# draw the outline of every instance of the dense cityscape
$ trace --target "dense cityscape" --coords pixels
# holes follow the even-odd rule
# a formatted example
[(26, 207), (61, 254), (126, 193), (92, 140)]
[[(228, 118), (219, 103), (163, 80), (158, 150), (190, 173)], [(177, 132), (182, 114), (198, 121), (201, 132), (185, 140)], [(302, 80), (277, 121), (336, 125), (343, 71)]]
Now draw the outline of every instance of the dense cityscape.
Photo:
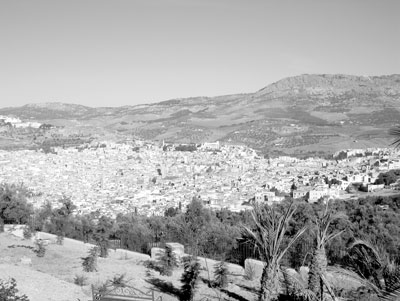
[(9, 152), (0, 150), (0, 182), (22, 185), (29, 189), (31, 197), (29, 201), (38, 208), (49, 202), (55, 207), (60, 206), (59, 199), (70, 198), (77, 207), (76, 213), (83, 214), (94, 212), (114, 218), (119, 213), (133, 212), (143, 215), (163, 215), (168, 208), (185, 208), (194, 197), (200, 199), (205, 206), (217, 210), (224, 208), (236, 212), (252, 208), (252, 202), (265, 202), (269, 204), (282, 201), (286, 197), (306, 200), (311, 203), (323, 199), (346, 199), (364, 194), (377, 192), (390, 193), (398, 188), (399, 183), (384, 183), (378, 180), (380, 174), (400, 167), (399, 154), (395, 149), (344, 150), (334, 155), (335, 159), (329, 160), (317, 158), (299, 159), (291, 157), (262, 158), (253, 150), (245, 146), (225, 145), (218, 143), (205, 143), (188, 151), (179, 151), (179, 146), (140, 141), (120, 144), (105, 141), (75, 148), (56, 148), (51, 152), (27, 150)]

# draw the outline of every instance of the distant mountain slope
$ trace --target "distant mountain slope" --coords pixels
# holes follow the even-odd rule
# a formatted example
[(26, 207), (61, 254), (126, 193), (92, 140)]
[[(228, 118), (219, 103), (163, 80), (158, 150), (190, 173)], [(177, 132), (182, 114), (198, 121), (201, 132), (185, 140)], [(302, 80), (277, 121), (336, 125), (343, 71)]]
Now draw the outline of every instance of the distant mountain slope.
[(367, 77), (344, 75), (301, 75), (283, 79), (265, 87), (254, 93), (211, 97), (197, 97), (182, 99), (175, 99), (152, 104), (114, 108), (92, 108), (78, 105), (54, 103), (32, 104), (16, 108), (8, 108), (0, 109), (0, 115), (14, 115), (22, 118), (50, 122), (58, 118), (58, 122), (76, 120), (76, 125), (103, 129), (107, 133), (122, 136), (183, 142), (198, 142), (216, 140), (234, 143), (243, 143), (267, 153), (303, 153), (317, 151), (329, 152), (341, 147), (355, 147), (386, 146), (389, 140), (385, 134), (388, 128), (400, 122), (400, 75), (376, 76)]

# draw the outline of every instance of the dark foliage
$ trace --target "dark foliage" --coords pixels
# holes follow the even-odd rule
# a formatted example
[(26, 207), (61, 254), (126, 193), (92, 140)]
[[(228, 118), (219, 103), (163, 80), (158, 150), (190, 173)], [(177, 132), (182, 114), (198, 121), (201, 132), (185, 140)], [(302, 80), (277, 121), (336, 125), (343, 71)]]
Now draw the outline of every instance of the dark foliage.
[(221, 261), (219, 262), (217, 262), (214, 266), (214, 284), (219, 288), (223, 288), (227, 286), (228, 282), (228, 269), (226, 263), (227, 262)]
[(181, 277), (181, 283), (182, 283), (180, 295), (180, 301), (193, 301), (194, 297), (200, 272), (200, 265), (198, 261), (193, 257), (189, 256), (189, 257), (184, 258), (184, 271)]
[(76, 275), (74, 279), (74, 284), (81, 286), (85, 286), (87, 284), (87, 280), (88, 278), (86, 276), (82, 275)]
[(84, 271), (87, 272), (92, 272), (97, 271), (97, 259), (99, 251), (99, 249), (98, 247), (94, 247), (90, 249), (88, 253), (88, 256), (81, 258), (82, 260), (82, 266)]
[(160, 263), (161, 268), (162, 266), (161, 273), (162, 275), (171, 276), (174, 268), (178, 266), (177, 261), (177, 259), (172, 249), (169, 245), (165, 245), (165, 250), (158, 259)]
[(46, 248), (45, 244), (43, 240), (38, 239), (36, 240), (35, 241), (35, 246), (33, 250), (36, 253), (37, 257), (44, 257), (46, 252)]
[(96, 227), (94, 231), (93, 237), (100, 249), (100, 257), (104, 257), (104, 258), (108, 256), (109, 240), (113, 224), (112, 220), (106, 216), (102, 216), (99, 220)]
[(10, 278), (12, 279), (6, 281), (0, 279), (0, 300), (3, 301), (29, 301), (28, 297), (25, 295), (18, 295), (18, 292), (16, 280), (14, 278)]
[(33, 234), (32, 233), (31, 227), (28, 225), (24, 227), (23, 231), (23, 235), (24, 239), (31, 239)]
[(5, 184), (0, 184), (0, 217), (5, 223), (25, 224), (28, 222), (29, 218), (33, 211), (31, 205), (27, 203), (26, 196), (27, 198), (27, 190), (22, 186), (11, 185)]

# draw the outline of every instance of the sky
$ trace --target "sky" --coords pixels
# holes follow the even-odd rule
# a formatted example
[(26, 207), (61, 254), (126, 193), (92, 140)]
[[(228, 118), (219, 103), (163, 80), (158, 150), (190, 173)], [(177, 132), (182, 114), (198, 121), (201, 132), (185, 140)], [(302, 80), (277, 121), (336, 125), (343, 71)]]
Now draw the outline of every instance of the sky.
[(360, 75), (380, 75), (400, 73), (400, 0), (394, 0), (150, 0), (0, 0), (0, 107), (19, 106), (31, 103), (62, 102), (86, 105), (91, 107), (133, 105), (197, 96), (212, 96), (254, 92), (283, 78), (302, 74), (333, 73)]

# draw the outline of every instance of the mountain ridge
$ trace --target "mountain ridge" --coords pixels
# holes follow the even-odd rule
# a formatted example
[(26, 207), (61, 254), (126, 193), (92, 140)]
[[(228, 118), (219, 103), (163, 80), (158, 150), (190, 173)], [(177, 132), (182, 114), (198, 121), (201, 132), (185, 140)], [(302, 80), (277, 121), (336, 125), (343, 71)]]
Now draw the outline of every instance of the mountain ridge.
[(358, 76), (338, 74), (307, 74), (282, 79), (255, 92), (211, 97), (202, 96), (196, 97), (172, 99), (150, 104), (128, 105), (120, 107), (89, 107), (75, 104), (57, 103), (30, 104), (20, 107), (12, 107), (0, 109), (0, 115), (12, 115), (25, 119), (57, 124), (63, 126), (63, 119), (70, 127), (72, 119), (76, 130), (93, 128), (92, 132), (104, 137), (129, 138), (173, 141), (177, 143), (196, 143), (219, 140), (223, 142), (244, 144), (266, 153), (284, 153), (293, 154), (315, 152), (334, 152), (338, 147), (347, 148), (355, 148), (385, 145), (388, 140), (387, 129), (400, 121), (400, 74), (377, 76)]

